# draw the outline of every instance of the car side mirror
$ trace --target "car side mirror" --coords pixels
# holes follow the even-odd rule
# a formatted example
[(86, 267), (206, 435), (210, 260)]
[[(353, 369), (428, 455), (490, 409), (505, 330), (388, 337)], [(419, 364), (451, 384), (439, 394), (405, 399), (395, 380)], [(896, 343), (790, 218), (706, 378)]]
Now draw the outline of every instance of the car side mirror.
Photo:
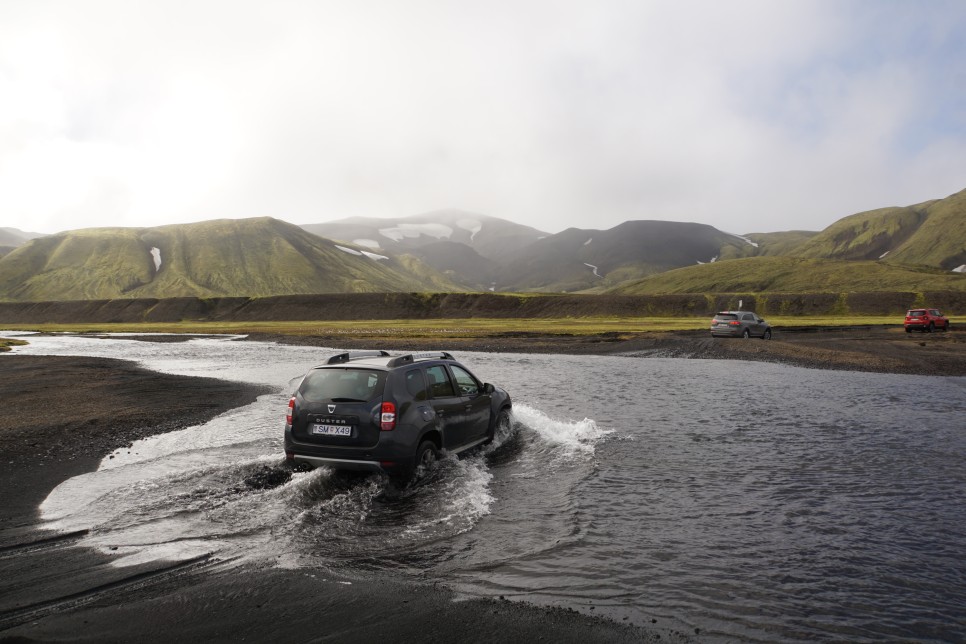
[(485, 383), (483, 386), (483, 392), (487, 394), (491, 394), (494, 393), (495, 389), (494, 385), (490, 383)]

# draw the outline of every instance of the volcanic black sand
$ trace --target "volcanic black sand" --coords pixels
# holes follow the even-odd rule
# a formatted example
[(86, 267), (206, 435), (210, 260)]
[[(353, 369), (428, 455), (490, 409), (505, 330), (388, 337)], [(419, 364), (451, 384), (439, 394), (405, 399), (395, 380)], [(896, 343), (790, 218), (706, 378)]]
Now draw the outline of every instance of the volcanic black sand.
[[(118, 360), (75, 357), (30, 356), (0, 353), (0, 642), (31, 641), (286, 641), (496, 642), (681, 641), (686, 635), (661, 629), (660, 622), (649, 631), (561, 609), (548, 609), (517, 602), (483, 600), (455, 601), (451, 592), (382, 573), (377, 577), (353, 576), (351, 586), (318, 571), (269, 569), (206, 558), (175, 564), (156, 564), (124, 569), (112, 568), (106, 555), (71, 545), (80, 535), (55, 535), (37, 528), (37, 506), (60, 481), (96, 468), (101, 458), (139, 438), (205, 422), (224, 411), (250, 402), (267, 389), (233, 382), (157, 374)], [(905, 334), (900, 327), (803, 332), (777, 331), (773, 340), (710, 339), (706, 332), (584, 336), (509, 335), (448, 341), (443, 348), (455, 351), (512, 351), (757, 360), (820, 368), (931, 375), (966, 375), (966, 333)], [(341, 338), (270, 338), (278, 341), (348, 348), (441, 349), (438, 340), (377, 341)]]

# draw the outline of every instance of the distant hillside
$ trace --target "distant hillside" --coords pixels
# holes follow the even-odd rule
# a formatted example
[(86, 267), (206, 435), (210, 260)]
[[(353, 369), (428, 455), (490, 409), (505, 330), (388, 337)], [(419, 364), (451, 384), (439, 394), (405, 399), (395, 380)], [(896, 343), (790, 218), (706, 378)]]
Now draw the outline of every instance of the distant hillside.
[(354, 217), (326, 223), (302, 225), (305, 230), (329, 239), (342, 240), (375, 249), (381, 249), (393, 253), (406, 252), (442, 241), (463, 244), (471, 248), (480, 256), (495, 261), (504, 261), (515, 253), (548, 234), (536, 229), (491, 216), (456, 210), (443, 210), (402, 218), (376, 218)]
[(571, 228), (554, 235), (498, 218), (454, 209), (401, 218), (351, 218), (299, 227), (269, 218), (217, 221), (153, 228), (112, 228), (76, 230), (43, 237), (10, 228), (0, 228), (0, 299), (16, 301), (172, 297), (258, 297), (272, 295), (363, 292), (488, 291), (535, 293), (700, 293), (744, 291), (821, 292), (962, 290), (966, 266), (966, 190), (947, 197), (910, 206), (885, 208), (847, 216), (820, 232), (800, 231), (732, 234), (704, 224), (646, 220), (625, 222), (607, 230)]
[(0, 300), (28, 301), (193, 296), (201, 297), (256, 296), (309, 293), (459, 290), (448, 280), (414, 258), (389, 258), (317, 237), (292, 224), (267, 218), (224, 220), (149, 228), (106, 228), (72, 231), (35, 239), (0, 259)]
[(966, 189), (946, 198), (910, 206), (886, 208), (855, 214), (839, 220), (792, 252), (796, 257), (855, 260), (880, 260), (893, 264), (929, 266), (946, 270), (966, 270)]
[(6, 247), (10, 248), (19, 246), (34, 238), (42, 237), (43, 235), (39, 233), (26, 232), (15, 228), (5, 227), (0, 227), (0, 247)]
[(736, 246), (730, 245), (722, 248), (719, 258), (721, 260), (761, 256), (779, 256), (791, 254), (808, 241), (820, 233), (812, 231), (786, 231), (782, 232), (762, 233), (749, 233), (743, 236), (755, 244), (749, 244)]
[(951, 273), (937, 269), (927, 270), (915, 270), (882, 262), (810, 259), (783, 257), (755, 257), (682, 268), (621, 285), (607, 292), (615, 294), (634, 295), (661, 293), (723, 293), (746, 292), (756, 293), (773, 292), (784, 293), (807, 292), (939, 291), (951, 291), (966, 290), (966, 275)]
[(31, 239), (44, 236), (39, 233), (33, 233), (22, 231), (16, 228), (0, 227), (0, 259)]
[(459, 242), (439, 241), (412, 249), (410, 253), (454, 282), (475, 290), (488, 290), (494, 283), (499, 262), (486, 258), (467, 245)]
[(589, 230), (573, 228), (537, 241), (522, 251), (499, 271), (498, 290), (561, 292), (592, 289), (613, 286), (624, 281), (684, 266), (713, 262), (724, 252), (739, 254), (745, 246), (754, 249), (754, 243), (746, 238), (722, 232), (708, 225), (665, 221), (628, 221), (608, 230)]

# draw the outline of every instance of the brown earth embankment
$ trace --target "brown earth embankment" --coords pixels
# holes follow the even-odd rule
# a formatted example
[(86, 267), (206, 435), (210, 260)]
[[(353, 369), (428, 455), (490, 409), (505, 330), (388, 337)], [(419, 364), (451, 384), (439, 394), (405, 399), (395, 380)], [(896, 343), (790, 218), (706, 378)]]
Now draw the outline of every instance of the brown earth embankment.
[(0, 324), (83, 323), (120, 323), (200, 321), (232, 322), (259, 321), (473, 318), (640, 317), (708, 316), (719, 310), (742, 308), (755, 311), (764, 316), (900, 315), (910, 307), (925, 306), (937, 307), (953, 315), (966, 314), (966, 291), (936, 292), (813, 293), (807, 294), (686, 294), (629, 296), (607, 295), (521, 295), (486, 293), (381, 293), (298, 295), (271, 297), (128, 299), (45, 302), (0, 302)]

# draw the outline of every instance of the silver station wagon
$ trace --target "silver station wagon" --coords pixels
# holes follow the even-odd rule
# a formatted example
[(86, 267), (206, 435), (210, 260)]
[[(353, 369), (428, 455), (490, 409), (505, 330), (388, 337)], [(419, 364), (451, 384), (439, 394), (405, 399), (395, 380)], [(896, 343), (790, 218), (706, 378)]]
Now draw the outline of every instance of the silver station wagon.
[(753, 312), (743, 311), (723, 311), (716, 314), (712, 320), (710, 329), (712, 337), (739, 337), (746, 338), (757, 337), (767, 340), (772, 338), (772, 330), (766, 321)]

